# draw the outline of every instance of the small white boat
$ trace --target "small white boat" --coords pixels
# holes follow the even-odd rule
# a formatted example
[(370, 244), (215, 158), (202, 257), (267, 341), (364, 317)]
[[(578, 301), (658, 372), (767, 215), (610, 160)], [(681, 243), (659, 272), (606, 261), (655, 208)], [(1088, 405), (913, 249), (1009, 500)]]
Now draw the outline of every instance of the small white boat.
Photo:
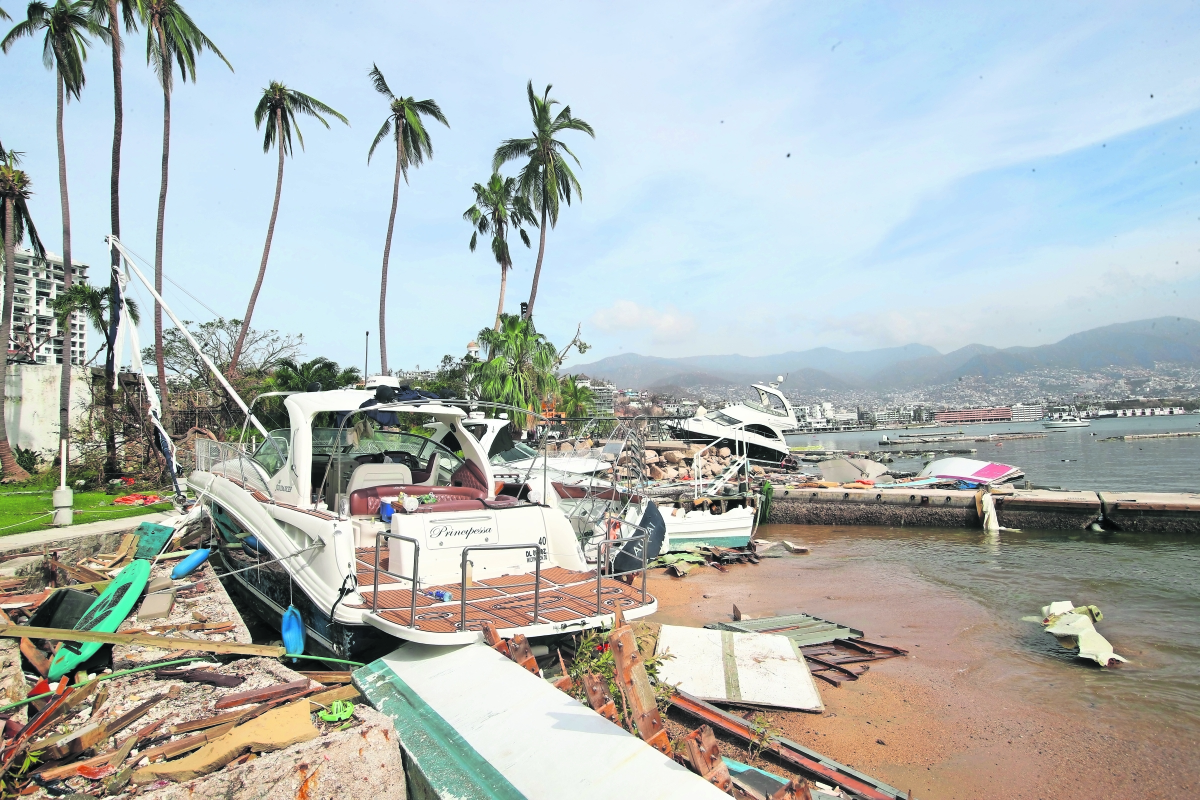
[(1090, 420), (1082, 419), (1075, 415), (1066, 414), (1060, 417), (1049, 419), (1042, 423), (1043, 427), (1049, 429), (1058, 429), (1090, 427)]

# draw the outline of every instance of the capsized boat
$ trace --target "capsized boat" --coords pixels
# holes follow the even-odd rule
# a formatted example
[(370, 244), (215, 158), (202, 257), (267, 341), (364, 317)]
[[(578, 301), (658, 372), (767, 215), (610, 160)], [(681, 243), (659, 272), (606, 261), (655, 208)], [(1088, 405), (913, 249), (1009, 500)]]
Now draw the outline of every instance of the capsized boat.
[(1023, 477), (1024, 473), (1017, 467), (996, 462), (990, 462), (958, 457), (951, 457), (932, 461), (923, 468), (917, 477), (922, 479), (931, 477), (983, 485), (999, 484), (1013, 481)]

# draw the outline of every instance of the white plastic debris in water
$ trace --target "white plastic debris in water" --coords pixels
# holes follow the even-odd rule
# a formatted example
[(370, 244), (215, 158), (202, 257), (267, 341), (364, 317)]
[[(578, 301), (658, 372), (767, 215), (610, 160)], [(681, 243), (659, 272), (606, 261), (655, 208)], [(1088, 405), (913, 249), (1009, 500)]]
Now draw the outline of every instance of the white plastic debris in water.
[(1094, 623), (1104, 618), (1096, 606), (1087, 606), (1077, 607), (1070, 601), (1059, 601), (1042, 608), (1044, 630), (1053, 635), (1066, 647), (1077, 648), (1079, 657), (1093, 660), (1104, 668), (1117, 661), (1127, 663), (1127, 659), (1115, 654), (1112, 645), (1095, 630)]

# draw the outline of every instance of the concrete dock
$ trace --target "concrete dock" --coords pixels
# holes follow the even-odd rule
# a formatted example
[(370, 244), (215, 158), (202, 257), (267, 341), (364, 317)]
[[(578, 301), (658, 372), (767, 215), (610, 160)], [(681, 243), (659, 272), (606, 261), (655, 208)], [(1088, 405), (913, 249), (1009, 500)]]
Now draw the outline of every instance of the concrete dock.
[[(1000, 525), (1011, 528), (1053, 530), (1079, 530), (1100, 522), (1107, 528), (1140, 532), (1200, 535), (1200, 494), (1124, 493), (1035, 489), (1003, 489), (993, 493)], [(863, 525), (974, 528), (981, 526), (974, 490), (910, 489), (791, 488), (776, 487), (768, 522), (784, 524)]]

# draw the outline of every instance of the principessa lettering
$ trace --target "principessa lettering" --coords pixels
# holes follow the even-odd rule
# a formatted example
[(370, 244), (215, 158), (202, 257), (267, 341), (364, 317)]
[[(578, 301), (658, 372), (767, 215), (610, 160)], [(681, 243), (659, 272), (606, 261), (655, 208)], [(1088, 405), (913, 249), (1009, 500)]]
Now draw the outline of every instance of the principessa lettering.
[(473, 526), (461, 527), (448, 524), (431, 526), (428, 535), (428, 539), (456, 539), (468, 542), (471, 537), (491, 536), (493, 526)]

